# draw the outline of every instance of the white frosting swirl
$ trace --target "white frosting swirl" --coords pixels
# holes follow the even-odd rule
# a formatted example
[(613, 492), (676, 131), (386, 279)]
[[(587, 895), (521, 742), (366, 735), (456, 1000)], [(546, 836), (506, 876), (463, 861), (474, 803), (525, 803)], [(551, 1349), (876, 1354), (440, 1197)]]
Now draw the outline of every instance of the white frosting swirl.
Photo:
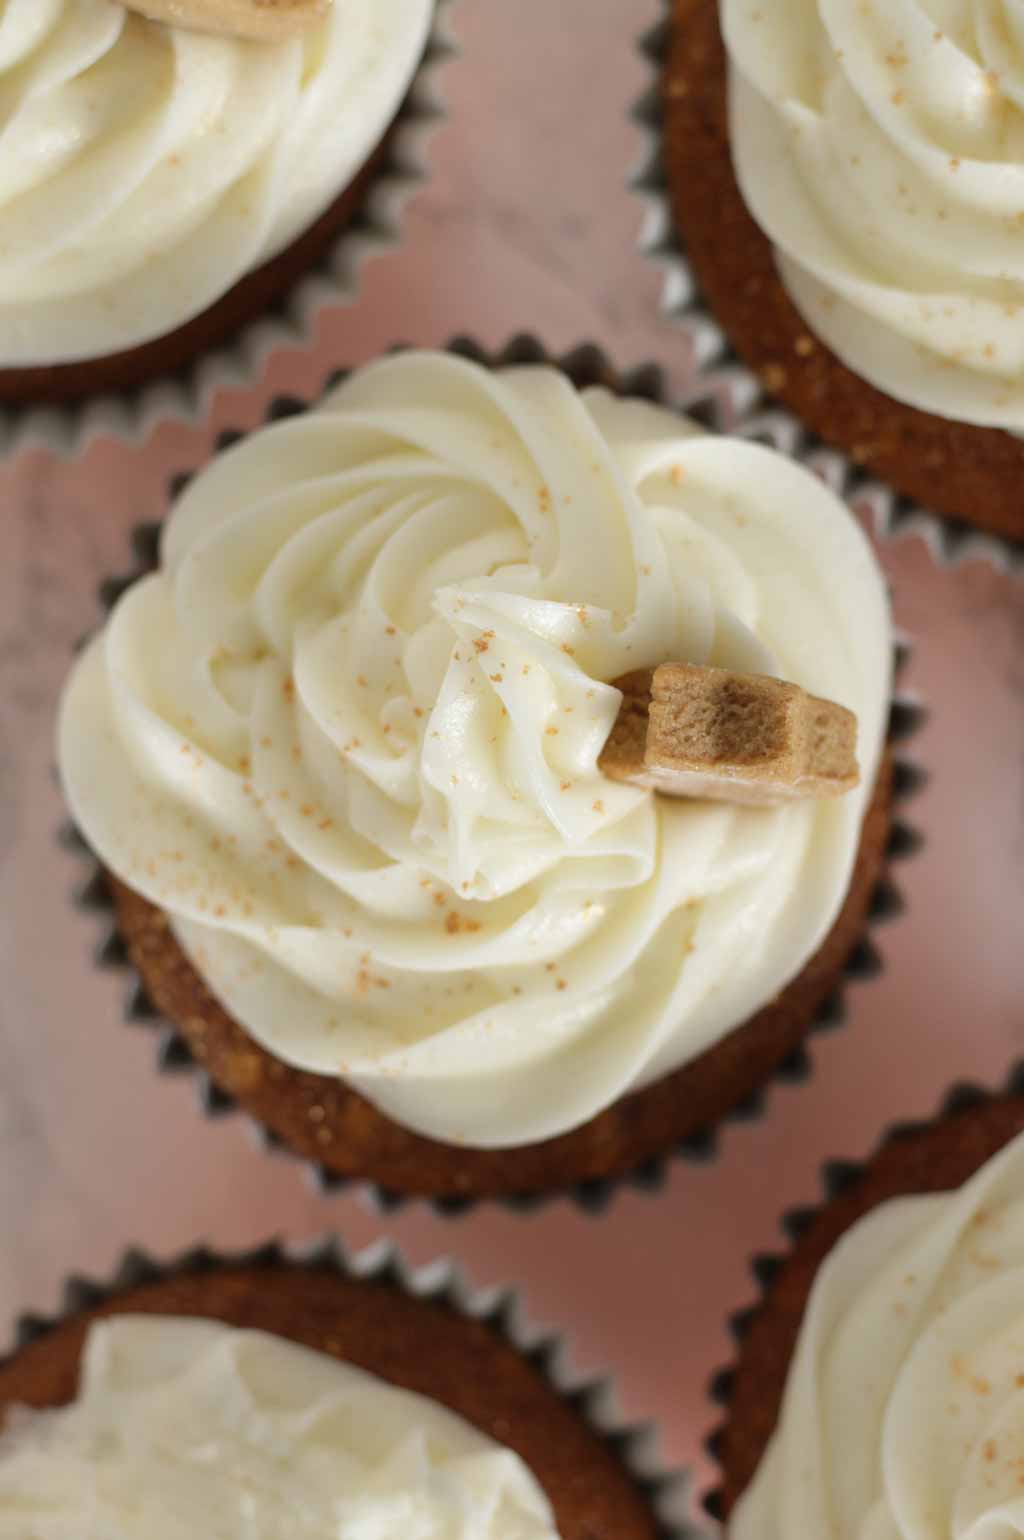
[[(846, 892), (887, 719), (891, 640), (883, 581), (859, 525), (817, 478), (769, 449), (708, 435), (671, 413), (594, 390), (580, 395), (553, 369), (491, 372), (444, 354), (405, 354), (361, 370), (314, 411), (255, 434), (195, 478), (165, 528), (162, 571), (132, 588), (77, 665), (62, 704), (59, 753), (67, 794), (79, 825), (113, 871), (170, 914), (177, 938), (226, 1007), (258, 1040), (291, 1064), (344, 1077), (400, 1123), (447, 1141), (498, 1147), (554, 1136), (699, 1053), (752, 1014), (800, 970), (830, 927)], [(671, 800), (606, 780), (597, 762), (622, 697), (608, 680), (670, 658), (778, 673), (857, 712), (864, 784), (845, 799), (765, 810)]]
[(722, 23), (731, 62), (730, 102), (732, 150), (740, 187), (752, 214), (774, 243), (783, 283), (810, 326), (861, 377), (900, 400), (942, 416), (982, 425), (1024, 430), (1024, 2), (1017, 0), (721, 0)]
[(79, 1397), (71, 1406), (49, 1412), (16, 1412), (0, 1440), (0, 1540), (194, 1540), (201, 1535), (226, 1540), (464, 1540), (558, 1540), (550, 1504), (523, 1462), (443, 1407), (318, 1353), (270, 1335), (192, 1319), (121, 1316), (91, 1327), (84, 1352)]
[(786, 1390), (780, 1425), (752, 1485), (732, 1517), (730, 1540), (789, 1540), (800, 1535), (822, 1540), (1008, 1540), (1024, 1534), (1024, 1137), (1019, 1137), (955, 1193), (902, 1198), (883, 1205), (847, 1232), (820, 1270), (808, 1306)]
[(280, 43), (263, 44), (207, 35), (150, 22), (110, 0), (0, 0), (0, 367), (47, 365), (93, 357), (138, 345), (185, 323), (303, 232), (350, 182), (383, 134), (410, 82), (429, 30), (433, 0), (339, 0), (312, 33)]

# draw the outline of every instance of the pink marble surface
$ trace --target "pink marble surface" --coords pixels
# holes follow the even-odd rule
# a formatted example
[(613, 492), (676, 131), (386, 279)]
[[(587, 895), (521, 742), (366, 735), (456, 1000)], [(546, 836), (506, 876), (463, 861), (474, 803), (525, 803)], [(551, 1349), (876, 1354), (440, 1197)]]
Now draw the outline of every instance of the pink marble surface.
[(331, 366), (364, 360), (398, 339), (433, 345), (462, 330), (491, 345), (526, 327), (556, 348), (597, 339), (622, 366), (656, 358), (679, 390), (688, 388), (690, 362), (676, 327), (661, 316), (662, 272), (639, 252), (645, 208), (627, 186), (642, 152), (642, 134), (627, 116), (646, 79), (634, 41), (658, 14), (654, 0), (460, 0), (451, 19), (462, 53), (442, 73), (449, 114), (430, 145), (431, 178), (408, 207), (401, 246), (368, 268), (358, 306), (321, 316), (314, 349), (278, 355), (258, 389), (222, 394), (206, 427), (164, 426), (137, 448), (99, 440), (74, 464), (34, 450), (0, 468), (0, 1092), (0, 1323), (22, 1308), (51, 1308), (68, 1270), (107, 1270), (129, 1242), (167, 1254), (205, 1237), (222, 1246), (252, 1244), (274, 1232), (298, 1240), (335, 1227), (355, 1246), (390, 1234), (416, 1262), (453, 1253), (476, 1284), (518, 1283), (534, 1318), (566, 1329), (579, 1368), (614, 1370), (627, 1414), (660, 1422), (666, 1457), (695, 1466), (700, 1486), (713, 1476), (700, 1445), (715, 1416), (705, 1391), (709, 1373), (731, 1353), (724, 1317), (751, 1297), (748, 1258), (778, 1244), (779, 1213), (816, 1195), (821, 1161), (866, 1154), (888, 1121), (930, 1114), (948, 1084), (968, 1076), (995, 1083), (1024, 1049), (1024, 586), (978, 562), (942, 571), (916, 536), (883, 547), (899, 621), (917, 645), (906, 683), (929, 700), (932, 718), (913, 749), (933, 777), (911, 812), (928, 843), (898, 875), (908, 911), (880, 934), (885, 973), (851, 990), (849, 1029), (817, 1042), (812, 1084), (774, 1089), (761, 1122), (727, 1127), (712, 1168), (677, 1164), (658, 1196), (625, 1193), (596, 1221), (561, 1202), (527, 1218), (488, 1208), (451, 1222), (415, 1208), (383, 1219), (357, 1196), (324, 1200), (311, 1192), (298, 1165), (259, 1152), (241, 1120), (201, 1121), (189, 1083), (155, 1075), (153, 1036), (121, 1024), (122, 983), (91, 964), (98, 924), (68, 904), (76, 863), (54, 840), (63, 812), (52, 774), (53, 709), (74, 640), (96, 621), (95, 583), (126, 566), (130, 526), (161, 514), (168, 471), (201, 462), (217, 426), (255, 422), (268, 395), (285, 388), (310, 394)]

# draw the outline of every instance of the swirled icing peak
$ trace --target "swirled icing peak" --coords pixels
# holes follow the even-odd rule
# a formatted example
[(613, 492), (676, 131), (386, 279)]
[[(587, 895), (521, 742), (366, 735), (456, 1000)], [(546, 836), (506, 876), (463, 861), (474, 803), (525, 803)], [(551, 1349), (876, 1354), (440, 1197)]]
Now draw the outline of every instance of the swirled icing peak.
[(333, 0), (124, 0), (125, 7), (149, 18), (192, 29), (257, 40), (277, 40), (297, 33), (323, 19)]
[(796, 1535), (835, 1540), (1006, 1540), (1024, 1534), (1024, 1136), (987, 1164), (959, 1192), (897, 1199), (877, 1209), (848, 1232), (819, 1271), (791, 1369), (779, 1427), (754, 1482), (731, 1520), (730, 1540), (787, 1540)]
[(738, 179), (751, 212), (774, 243), (783, 283), (810, 326), (855, 372), (892, 396), (935, 414), (984, 425), (1024, 429), (1024, 16), (1017, 0), (722, 0), (722, 22), (731, 62), (731, 140)]
[(441, 1540), (558, 1540), (550, 1506), (524, 1462), (439, 1405), (281, 1338), (194, 1319), (120, 1316), (93, 1327), (87, 1340), (78, 1399), (66, 1409), (15, 1413), (0, 1440), (0, 1540), (62, 1540), (86, 1534), (110, 1540), (183, 1540), (205, 1534), (226, 1540)]
[(282, 42), (259, 43), (150, 22), (111, 0), (3, 0), (0, 23), (0, 368), (43, 366), (97, 357), (137, 346), (179, 327), (214, 303), (242, 277), (282, 251), (323, 213), (365, 163), (401, 103), (427, 39), (433, 0), (340, 0), (314, 28)]
[[(161, 570), (130, 589), (78, 664), (62, 702), (59, 756), (74, 816), (109, 867), (169, 915), (177, 938), (225, 1006), (262, 1043), (291, 1064), (344, 1077), (398, 1121), (446, 1141), (509, 1146), (564, 1131), (713, 1043), (777, 993), (815, 951), (844, 899), (887, 718), (891, 638), (882, 578), (856, 521), (814, 476), (770, 450), (706, 434), (672, 413), (596, 390), (578, 394), (558, 371), (536, 367), (493, 373), (449, 355), (407, 353), (360, 370), (313, 411), (254, 434), (195, 478), (165, 526)], [(840, 801), (759, 810), (666, 799), (604, 777), (598, 761), (622, 700), (611, 680), (669, 658), (782, 676), (851, 708), (859, 719), (863, 785)]]

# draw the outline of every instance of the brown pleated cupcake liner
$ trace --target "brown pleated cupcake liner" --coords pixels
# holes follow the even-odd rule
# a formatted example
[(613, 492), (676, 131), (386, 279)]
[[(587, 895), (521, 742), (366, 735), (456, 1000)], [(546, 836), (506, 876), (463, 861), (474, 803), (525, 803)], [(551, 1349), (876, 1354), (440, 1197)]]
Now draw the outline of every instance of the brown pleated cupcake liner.
[[(719, 1422), (704, 1442), (705, 1450), (720, 1468), (724, 1432), (728, 1422), (736, 1379), (736, 1362), (753, 1322), (770, 1302), (773, 1286), (793, 1250), (832, 1203), (853, 1191), (868, 1175), (881, 1154), (897, 1144), (911, 1142), (945, 1122), (1000, 1101), (1024, 1099), (1024, 1059), (1013, 1067), (1003, 1085), (995, 1089), (967, 1081), (956, 1082), (944, 1096), (934, 1118), (892, 1123), (883, 1133), (870, 1155), (859, 1161), (836, 1158), (822, 1163), (819, 1174), (820, 1202), (798, 1206), (783, 1212), (778, 1225), (788, 1244), (777, 1252), (759, 1253), (750, 1258), (749, 1269), (756, 1288), (756, 1300), (728, 1316), (728, 1329), (736, 1350), (731, 1363), (715, 1372), (707, 1388), (710, 1399), (722, 1412)], [(700, 1497), (701, 1506), (716, 1522), (723, 1519), (723, 1492), (720, 1484)]]
[(452, 1260), (441, 1259), (416, 1269), (392, 1242), (378, 1242), (359, 1252), (351, 1252), (340, 1237), (331, 1234), (306, 1246), (291, 1246), (276, 1238), (244, 1252), (222, 1252), (204, 1243), (168, 1260), (159, 1260), (138, 1248), (126, 1251), (109, 1276), (97, 1279), (73, 1273), (63, 1282), (59, 1307), (53, 1314), (25, 1313), (17, 1319), (11, 1349), (0, 1352), (0, 1366), (80, 1313), (111, 1303), (130, 1290), (187, 1276), (207, 1276), (238, 1268), (275, 1268), (333, 1273), (346, 1279), (371, 1282), (440, 1305), (456, 1315), (487, 1326), (497, 1338), (514, 1348), (600, 1439), (629, 1474), (642, 1498), (657, 1518), (659, 1540), (700, 1540), (687, 1515), (693, 1483), (689, 1472), (667, 1468), (660, 1457), (658, 1431), (652, 1423), (628, 1424), (623, 1421), (612, 1374), (582, 1379), (571, 1369), (565, 1335), (554, 1331), (539, 1331), (530, 1321), (516, 1288), (474, 1290)]
[(457, 51), (447, 25), (453, 0), (435, 0), (435, 13), (427, 46), (400, 109), (385, 134), (380, 160), (358, 210), (304, 275), (259, 316), (243, 324), (231, 338), (180, 368), (133, 388), (64, 404), (0, 405), (0, 456), (38, 447), (65, 458), (79, 453), (91, 439), (104, 436), (137, 446), (163, 421), (201, 424), (216, 391), (252, 386), (263, 374), (271, 357), (281, 349), (310, 347), (319, 313), (334, 306), (352, 304), (357, 300), (365, 263), (400, 244), (404, 206), (414, 191), (430, 177), (426, 142), (446, 111), (438, 80), (440, 65)]
[(892, 489), (805, 428), (797, 416), (771, 398), (756, 373), (743, 362), (706, 303), (670, 210), (663, 150), (664, 115), (660, 84), (668, 60), (673, 0), (660, 0), (663, 17), (638, 43), (655, 76), (634, 109), (634, 118), (646, 131), (648, 143), (632, 187), (648, 207), (642, 249), (665, 273), (662, 309), (691, 350), (696, 369), (695, 400), (682, 408), (708, 426), (771, 445), (809, 465), (844, 501), (870, 510), (875, 537), (885, 541), (916, 533), (923, 538), (939, 566), (954, 566), (965, 561), (985, 559), (1000, 571), (1024, 574), (1024, 544), (984, 532), (965, 521), (936, 514)]
[[(385, 1214), (414, 1203), (425, 1203), (440, 1215), (457, 1216), (487, 1200), (516, 1212), (527, 1212), (564, 1197), (588, 1213), (602, 1214), (620, 1188), (656, 1193), (663, 1187), (675, 1158), (704, 1165), (717, 1158), (719, 1123), (704, 1127), (622, 1176), (585, 1180), (564, 1188), (489, 1198), (409, 1196), (364, 1178), (347, 1177), (295, 1151), (216, 1085), (180, 1033), (155, 1007), (131, 960), (116, 923), (113, 900), (104, 868), (81, 834), (69, 823), (61, 830), (61, 840), (80, 860), (85, 870), (75, 889), (75, 904), (101, 915), (103, 932), (94, 954), (98, 965), (126, 974), (125, 1017), (129, 1024), (146, 1026), (158, 1036), (157, 1065), (159, 1072), (194, 1076), (200, 1111), (212, 1118), (238, 1112), (265, 1150), (302, 1162), (321, 1196), (356, 1189)], [(921, 846), (923, 836), (902, 817), (902, 810), (927, 779), (927, 773), (908, 753), (909, 744), (926, 719), (926, 709), (916, 696), (896, 691), (891, 705), (888, 740), (895, 753), (892, 818), (882, 875), (873, 892), (864, 932), (849, 954), (836, 987), (819, 1008), (805, 1040), (777, 1065), (771, 1079), (733, 1107), (723, 1122), (751, 1122), (765, 1114), (771, 1082), (800, 1083), (812, 1078), (812, 1038), (846, 1025), (845, 987), (878, 975), (884, 964), (875, 940), (878, 928), (901, 913), (904, 905), (889, 868), (911, 857)], [(651, 363), (620, 371), (597, 345), (583, 344), (556, 358), (535, 338), (520, 333), (495, 353), (464, 337), (453, 339), (447, 350), (491, 368), (543, 363), (559, 368), (579, 389), (597, 384), (671, 408), (660, 367)], [(103, 581), (98, 592), (104, 617), (130, 585), (157, 567), (161, 522), (137, 525), (131, 537), (134, 565), (125, 575)], [(309, 402), (283, 395), (269, 404), (265, 421), (278, 421), (306, 410)], [(173, 503), (201, 467), (172, 478), (167, 499)], [(910, 642), (900, 637), (894, 650), (897, 675), (910, 657)], [(216, 441), (218, 453), (237, 443), (245, 434), (227, 429)], [(325, 383), (325, 390), (344, 379), (346, 371), (338, 370)]]

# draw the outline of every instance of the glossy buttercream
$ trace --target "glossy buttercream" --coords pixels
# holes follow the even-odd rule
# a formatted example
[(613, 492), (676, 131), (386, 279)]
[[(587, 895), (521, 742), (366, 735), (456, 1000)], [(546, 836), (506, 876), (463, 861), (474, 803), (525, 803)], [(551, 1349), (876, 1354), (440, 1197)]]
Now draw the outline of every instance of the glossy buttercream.
[(722, 23), (731, 62), (730, 129), (737, 176), (750, 211), (774, 243), (782, 281), (810, 327), (861, 377), (900, 400), (942, 416), (982, 425), (1024, 430), (1024, 9), (1014, 0), (721, 0)]
[(0, 1537), (4, 1540), (81, 1540), (192, 1540), (201, 1535), (231, 1540), (488, 1540), (558, 1540), (551, 1511), (543, 1492), (521, 1460), (442, 1407), (327, 1357), (273, 1336), (199, 1320), (124, 1316), (93, 1326), (86, 1343), (78, 1399), (66, 1408), (45, 1412), (14, 1411), (0, 1440)]
[(729, 1529), (731, 1540), (787, 1540), (800, 1535), (826, 1540), (1009, 1540), (1024, 1533), (1024, 1138), (1018, 1138), (958, 1192), (902, 1198), (880, 1207), (846, 1234), (818, 1273), (788, 1381), (779, 1429)]
[(319, 217), (363, 165), (399, 106), (427, 39), (433, 0), (340, 0), (312, 32), (277, 44), (246, 42), (153, 23), (109, 0), (6, 0), (0, 8), (0, 368), (64, 363), (123, 350), (168, 332), (203, 311), (250, 271), (275, 255)]
[[(773, 997), (814, 953), (844, 901), (888, 718), (891, 639), (883, 579), (855, 519), (813, 475), (769, 449), (712, 435), (664, 410), (592, 389), (579, 395), (557, 371), (534, 367), (493, 373), (445, 354), (405, 354), (359, 371), (312, 412), (256, 433), (195, 477), (164, 528), (161, 571), (131, 588), (78, 662), (62, 703), (59, 757), (74, 817), (106, 864), (169, 915), (176, 937), (226, 1008), (271, 1052), (294, 1065), (345, 1078), (400, 1123), (450, 1142), (505, 1147), (556, 1135), (701, 1052)], [(614, 678), (671, 658), (780, 674), (857, 712), (862, 783), (846, 798), (761, 810), (668, 799), (605, 779), (597, 762), (621, 701)]]

